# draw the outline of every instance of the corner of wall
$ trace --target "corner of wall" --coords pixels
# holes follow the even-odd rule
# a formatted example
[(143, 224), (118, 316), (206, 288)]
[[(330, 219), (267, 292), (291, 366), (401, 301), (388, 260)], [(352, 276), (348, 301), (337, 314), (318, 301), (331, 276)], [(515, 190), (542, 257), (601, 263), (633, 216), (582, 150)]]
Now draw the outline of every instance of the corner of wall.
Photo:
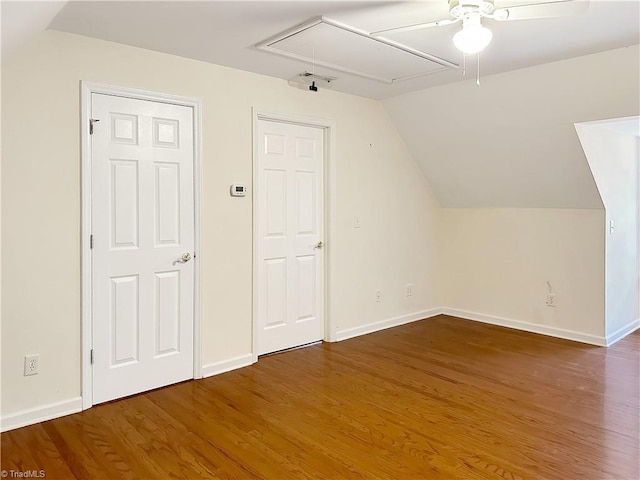
[(598, 121), (575, 124), (581, 144), (606, 210), (605, 220), (602, 226), (602, 230), (605, 241), (605, 330), (608, 343), (610, 338), (614, 341), (631, 330), (640, 312), (640, 256), (639, 252), (640, 240), (640, 154), (638, 138), (640, 137), (640, 116)]

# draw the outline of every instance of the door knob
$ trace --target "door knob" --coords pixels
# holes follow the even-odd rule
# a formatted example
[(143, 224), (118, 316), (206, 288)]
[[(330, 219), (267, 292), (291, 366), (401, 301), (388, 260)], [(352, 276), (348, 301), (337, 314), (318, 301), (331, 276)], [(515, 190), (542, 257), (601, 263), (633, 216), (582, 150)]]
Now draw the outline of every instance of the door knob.
[(322, 249), (324, 245), (322, 241), (319, 241), (314, 247), (314, 249)]
[(186, 252), (181, 255), (180, 260), (183, 263), (185, 263), (191, 260), (192, 257), (190, 253), (188, 252)]

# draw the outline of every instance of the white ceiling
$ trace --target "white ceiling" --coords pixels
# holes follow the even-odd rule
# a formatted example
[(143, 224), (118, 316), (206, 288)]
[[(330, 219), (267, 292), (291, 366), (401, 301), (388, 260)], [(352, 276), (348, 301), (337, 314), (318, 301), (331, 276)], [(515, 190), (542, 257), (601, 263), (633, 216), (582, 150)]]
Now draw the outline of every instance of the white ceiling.
[(32, 37), (45, 30), (53, 19), (65, 5), (66, 1), (48, 1), (44, 2), (14, 1), (4, 1), (0, 0), (0, 11), (2, 18), (1, 29), (1, 36), (2, 58), (12, 53), (29, 41)]
[(318, 17), (312, 21), (258, 45), (257, 48), (293, 58), (312, 65), (309, 69), (325, 67), (330, 70), (335, 66), (343, 73), (348, 73), (390, 84), (402, 80), (448, 68), (457, 68), (457, 66), (422, 51), (422, 56), (416, 55), (413, 50), (399, 48), (397, 44), (384, 43), (386, 40), (366, 35), (362, 35), (346, 26), (323, 17)]
[[(413, 2), (383, 1), (237, 1), (147, 1), (133, 2), (69, 1), (52, 21), (49, 28), (144, 48), (286, 79), (312, 67), (308, 63), (257, 50), (254, 45), (320, 15), (367, 32), (448, 17), (447, 0), (429, 0)], [(640, 2), (636, 0), (620, 1), (592, 0), (588, 13), (571, 17), (500, 22), (485, 20), (487, 26), (493, 30), (494, 40), (481, 56), (481, 74), (486, 75), (640, 43)], [(316, 73), (339, 78), (330, 86), (335, 90), (381, 99), (438, 85), (462, 80), (462, 69), (436, 69), (427, 75), (390, 84), (322, 67), (316, 67)], [(390, 39), (456, 63), (461, 63), (461, 55), (452, 45), (451, 38), (460, 25), (446, 26), (386, 35)], [(395, 61), (382, 50), (375, 61), (384, 64)], [(3, 26), (12, 24), (11, 11), (3, 6)], [(497, 6), (531, 2), (529, 0), (496, 0)], [(467, 75), (474, 75), (475, 62), (468, 62)], [(36, 11), (39, 2), (19, 2), (28, 4)], [(327, 52), (315, 51), (316, 57), (329, 56)]]

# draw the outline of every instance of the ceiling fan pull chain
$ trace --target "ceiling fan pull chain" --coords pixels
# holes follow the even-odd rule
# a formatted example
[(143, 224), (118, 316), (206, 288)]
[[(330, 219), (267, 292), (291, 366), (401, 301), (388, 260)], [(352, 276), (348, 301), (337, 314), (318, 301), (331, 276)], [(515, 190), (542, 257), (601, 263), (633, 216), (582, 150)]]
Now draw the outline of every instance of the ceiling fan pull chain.
[(463, 80), (466, 76), (466, 55), (463, 51), (463, 67), (462, 71), (463, 75)]
[(480, 86), (480, 54), (479, 51), (476, 55), (476, 64), (477, 62), (476, 69), (476, 85), (479, 86)]

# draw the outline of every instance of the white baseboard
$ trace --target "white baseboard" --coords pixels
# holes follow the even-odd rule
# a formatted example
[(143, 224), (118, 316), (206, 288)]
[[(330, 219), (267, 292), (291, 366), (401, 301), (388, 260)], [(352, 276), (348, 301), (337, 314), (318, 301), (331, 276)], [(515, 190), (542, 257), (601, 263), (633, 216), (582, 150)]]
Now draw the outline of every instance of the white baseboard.
[(1, 431), (3, 432), (64, 416), (71, 414), (77, 413), (82, 411), (82, 397), (78, 396), (64, 401), (48, 404), (34, 408), (22, 410), (2, 418), (1, 421)]
[[(563, 329), (473, 312), (445, 307), (432, 309), (392, 318), (336, 332), (336, 342), (413, 322), (443, 314), (464, 319), (526, 331), (585, 343), (600, 346), (610, 346), (634, 331), (640, 328), (640, 319), (631, 322), (605, 337)], [(0, 431), (4, 432), (26, 426), (75, 413), (81, 412), (83, 408), (82, 397), (75, 397), (67, 400), (17, 412), (1, 419)], [(241, 368), (255, 363), (254, 356), (250, 353), (226, 360), (202, 366), (202, 374), (204, 378)]]
[(398, 326), (439, 315), (441, 313), (441, 309), (437, 308), (396, 317), (389, 319), (371, 323), (364, 325), (336, 332), (335, 341), (340, 341), (359, 336)]
[(550, 326), (535, 324), (527, 322), (462, 310), (445, 307), (441, 309), (441, 313), (452, 316), (484, 323), (506, 327), (550, 336), (600, 346), (608, 346), (605, 337)]
[(621, 327), (612, 333), (606, 336), (606, 346), (610, 346), (640, 328), (640, 318), (639, 318)]
[[(3, 432), (34, 424), (71, 414), (81, 412), (83, 409), (82, 397), (76, 397), (71, 399), (60, 402), (45, 405), (31, 409), (22, 410), (2, 418), (0, 430)], [(239, 368), (250, 365), (254, 363), (252, 354), (247, 354), (241, 356), (203, 366), (202, 371), (203, 378), (222, 373)]]
[(254, 360), (253, 355), (250, 353), (226, 360), (209, 364), (202, 367), (202, 377), (204, 378), (223, 373), (253, 364)]

